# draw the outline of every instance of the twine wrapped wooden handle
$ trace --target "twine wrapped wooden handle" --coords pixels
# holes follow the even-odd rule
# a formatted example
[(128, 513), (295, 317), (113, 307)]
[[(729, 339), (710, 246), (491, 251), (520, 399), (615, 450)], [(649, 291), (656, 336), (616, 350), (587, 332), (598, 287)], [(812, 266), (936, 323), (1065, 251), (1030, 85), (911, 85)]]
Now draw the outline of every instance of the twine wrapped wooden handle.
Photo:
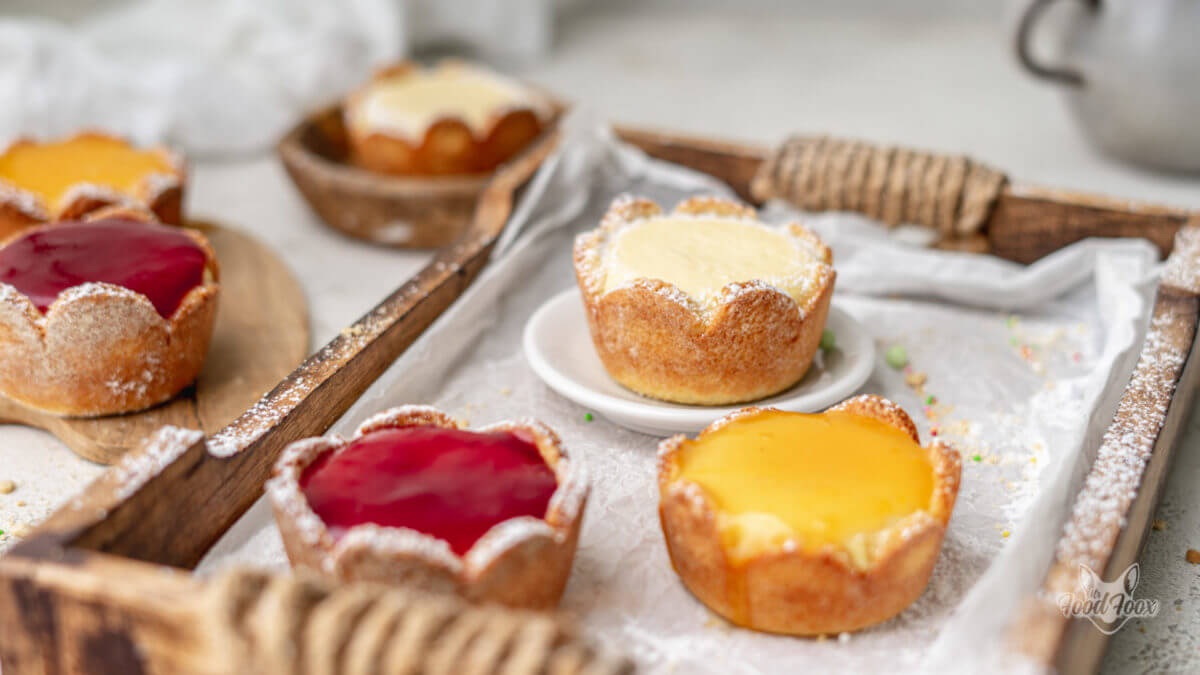
[(759, 200), (782, 198), (807, 211), (838, 210), (857, 211), (892, 226), (902, 223), (912, 223), (936, 229), (944, 238), (965, 237), (979, 233), (1007, 179), (1003, 173), (963, 156), (937, 154), (824, 136), (802, 136), (789, 139), (763, 163), (751, 184), (751, 193)]
[(207, 584), (203, 592), (203, 633), (216, 647), (208, 656), (205, 672), (305, 675), (485, 674), (582, 673), (598, 675), (632, 673), (631, 663), (589, 647), (553, 616), (496, 607), (474, 607), (452, 596), (438, 596), (370, 584), (355, 584), (334, 588), (316, 580), (244, 570), (229, 572)]

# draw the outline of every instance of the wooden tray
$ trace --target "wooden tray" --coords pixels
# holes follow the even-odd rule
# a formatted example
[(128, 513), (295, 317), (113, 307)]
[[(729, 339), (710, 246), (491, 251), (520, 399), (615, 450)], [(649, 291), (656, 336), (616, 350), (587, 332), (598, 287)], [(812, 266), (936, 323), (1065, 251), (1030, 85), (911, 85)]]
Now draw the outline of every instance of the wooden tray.
[(152, 432), (166, 424), (213, 433), (230, 422), (300, 363), (309, 349), (309, 325), (304, 293), (288, 268), (269, 248), (243, 233), (214, 224), (192, 222), (187, 225), (205, 232), (221, 265), (221, 293), (213, 338), (203, 369), (195, 384), (170, 401), (140, 413), (93, 418), (67, 418), (31, 409), (0, 396), (0, 423), (18, 423), (47, 430), (83, 458), (109, 465)]
[[(86, 662), (89, 672), (203, 672), (182, 667), (179, 653), (213, 647), (202, 641), (181, 641), (180, 607), (188, 607), (195, 582), (187, 575), (165, 573), (157, 564), (189, 569), (257, 498), (279, 451), (293, 439), (323, 433), (465, 288), (482, 268), (513, 207), (515, 195), (560, 140), (553, 132), (497, 173), (481, 198), (470, 228), (424, 269), (306, 361), (245, 414), (206, 441), (163, 432), (66, 504), (0, 562), (0, 656), (7, 674), (75, 672)], [(1132, 426), (1152, 440), (1135, 490), (1114, 506), (1121, 528), (1103, 531), (1091, 542), (1109, 576), (1135, 559), (1162, 486), (1162, 478), (1191, 399), (1192, 347), (1200, 314), (1200, 221), (1184, 228), (1153, 307), (1154, 320), (1127, 397), (1156, 405), (1122, 406), (1112, 425), (1120, 433)], [(1006, 188), (986, 222), (985, 233), (992, 251), (1014, 260), (1031, 260), (1082, 237), (1095, 235), (1148, 236), (1166, 250), (1190, 213), (1015, 185)], [(763, 148), (625, 129), (619, 135), (651, 155), (712, 174), (748, 197), (750, 180), (767, 153)], [(1104, 635), (1058, 614), (1048, 602), (1031, 599), (1029, 629), (1019, 643), (1036, 661), (1071, 672), (1091, 671), (1103, 653)], [(1047, 591), (1055, 589), (1055, 568), (1073, 568), (1071, 559), (1059, 558), (1047, 577)], [(171, 597), (171, 611), (147, 598), (152, 595)]]

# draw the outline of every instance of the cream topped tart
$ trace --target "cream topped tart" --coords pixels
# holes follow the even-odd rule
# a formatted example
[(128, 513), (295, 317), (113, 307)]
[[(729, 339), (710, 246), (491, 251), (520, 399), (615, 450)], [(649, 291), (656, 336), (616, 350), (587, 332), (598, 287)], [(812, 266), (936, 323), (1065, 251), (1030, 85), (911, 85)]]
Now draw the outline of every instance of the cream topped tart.
[(351, 439), (311, 439), (291, 445), (281, 458), (268, 488), (288, 554), (293, 564), (338, 579), (417, 584), (458, 593), (472, 599), (499, 602), (514, 606), (544, 608), (556, 605), (569, 575), (588, 487), (580, 465), (568, 458), (554, 433), (537, 422), (503, 424), (476, 431), (466, 430), (454, 419), (426, 406), (411, 406), (389, 410), (367, 421)]
[(549, 99), (508, 78), (464, 62), (446, 61), (429, 70), (408, 62), (382, 70), (369, 83), (346, 99), (345, 119), (353, 157), (366, 168), (390, 173), (419, 175), (471, 174), (493, 170), (533, 140), (555, 113)]
[(889, 400), (863, 395), (817, 415), (756, 408), (747, 408), (715, 422), (692, 440), (679, 435), (659, 445), (660, 517), (674, 567), (687, 587), (705, 604), (738, 625), (771, 632), (817, 634), (856, 630), (895, 616), (921, 594), (932, 571), (956, 497), (961, 470), (959, 453), (942, 441), (922, 448), (910, 418)]
[(179, 224), (184, 170), (178, 157), (163, 148), (139, 149), (118, 138), (95, 132), (87, 132), (65, 139), (43, 142), (22, 140), (12, 144), (0, 156), (0, 238), (29, 225), (52, 220), (77, 218), (92, 210), (113, 205), (150, 209), (161, 222)]
[(22, 231), (0, 247), (0, 393), (27, 406), (64, 415), (89, 416), (138, 411), (171, 398), (196, 378), (202, 366), (212, 332), (219, 288), (217, 262), (204, 236), (193, 230), (160, 225), (145, 213), (106, 208), (80, 221), (63, 221)]
[(795, 222), (776, 228), (760, 223), (754, 209), (722, 198), (698, 197), (681, 202), (669, 215), (650, 200), (623, 198), (613, 204), (598, 228), (575, 239), (574, 265), (596, 351), (609, 374), (619, 383), (643, 395), (675, 402), (712, 405), (754, 400), (788, 389), (802, 378), (814, 358), (826, 320), (834, 282), (831, 253), (815, 234)]

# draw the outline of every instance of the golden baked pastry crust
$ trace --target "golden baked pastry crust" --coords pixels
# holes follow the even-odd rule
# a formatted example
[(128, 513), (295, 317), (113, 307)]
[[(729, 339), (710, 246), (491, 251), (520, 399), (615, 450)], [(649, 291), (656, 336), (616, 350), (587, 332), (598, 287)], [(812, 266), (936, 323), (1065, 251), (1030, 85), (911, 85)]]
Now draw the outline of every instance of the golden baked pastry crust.
[[(186, 167), (182, 157), (163, 146), (137, 151), (154, 153), (168, 166), (167, 171), (147, 174), (131, 192), (118, 191), (110, 187), (82, 181), (69, 188), (60, 205), (47, 204), (41, 196), (0, 176), (0, 241), (6, 240), (15, 233), (29, 227), (44, 223), (65, 220), (76, 220), (93, 211), (112, 206), (151, 210), (159, 222), (175, 225), (182, 225), (182, 200), (187, 177)], [(66, 142), (88, 138), (97, 138), (117, 141), (128, 146), (124, 139), (98, 131), (85, 131), (62, 140)], [(28, 138), (20, 138), (8, 145), (0, 156), (22, 147), (39, 145), (38, 141)]]
[[(934, 470), (933, 491), (930, 509), (909, 515), (874, 538), (874, 550), (868, 551), (866, 565), (855, 561), (849, 551), (829, 545), (814, 553), (796, 548), (762, 553), (735, 565), (722, 545), (717, 526), (717, 510), (701, 486), (679, 478), (678, 452), (686, 438), (679, 435), (661, 442), (658, 453), (658, 479), (660, 495), (660, 519), (672, 564), (686, 587), (706, 606), (737, 625), (762, 631), (798, 635), (830, 634), (857, 630), (891, 618), (909, 606), (923, 591), (935, 564), (958, 491), (962, 461), (955, 448), (939, 440), (926, 448)], [(910, 418), (890, 400), (863, 394), (829, 409), (870, 416), (902, 430), (919, 443), (917, 432)], [(701, 432), (701, 437), (736, 419), (769, 409), (750, 407), (725, 416)]]
[[(214, 324), (219, 290), (219, 266), (210, 245), (200, 232), (185, 228), (181, 230), (204, 250), (207, 260), (206, 281), (188, 291), (170, 318), (161, 316), (147, 297), (124, 287), (106, 283), (86, 283), (63, 291), (43, 315), (25, 294), (8, 284), (0, 283), (0, 393), (26, 406), (64, 416), (89, 417), (137, 411), (162, 403), (193, 382), (203, 366)], [(156, 222), (148, 212), (110, 206), (86, 215), (84, 221), (120, 216)], [(0, 248), (23, 233), (5, 238)], [(38, 227), (55, 227), (53, 223)]]
[[(421, 71), (420, 65), (409, 60), (380, 70), (364, 85), (347, 97), (344, 108), (344, 117), (351, 157), (357, 164), (374, 171), (403, 175), (463, 175), (489, 172), (518, 153), (542, 133), (553, 118), (553, 105), (531, 90), (530, 97), (537, 105), (514, 104), (496, 109), (479, 128), (473, 128), (458, 116), (448, 115), (434, 118), (416, 138), (387, 128), (372, 127), (360, 122), (360, 107), (372, 88), (380, 83)], [(434, 71), (460, 69), (483, 70), (466, 62), (447, 60), (438, 64)]]
[(466, 425), (430, 406), (403, 406), (380, 413), (364, 422), (351, 439), (324, 437), (305, 439), (289, 445), (278, 461), (267, 487), (287, 554), (295, 568), (308, 570), (337, 581), (367, 581), (409, 585), (427, 590), (456, 593), (472, 601), (493, 602), (521, 608), (546, 609), (556, 606), (569, 578), (589, 489), (585, 471), (579, 461), (569, 459), (557, 435), (538, 421), (502, 422), (477, 431), (522, 431), (530, 435), (558, 481), (544, 520), (530, 517), (513, 518), (494, 525), (464, 556), (456, 555), (445, 541), (411, 529), (368, 524), (352, 527), (336, 543), (299, 488), (304, 469), (320, 456), (372, 431), (413, 426), (434, 426), (464, 430)]
[[(727, 284), (713, 307), (703, 307), (676, 286), (658, 279), (637, 279), (633, 283), (605, 292), (604, 251), (611, 237), (637, 221), (665, 214), (657, 203), (646, 199), (626, 198), (614, 202), (597, 229), (577, 236), (574, 246), (574, 265), (595, 349), (610, 376), (624, 386), (643, 395), (674, 402), (715, 405), (757, 400), (788, 388), (804, 377), (816, 352), (827, 317), (835, 280), (831, 252), (813, 232), (794, 222), (782, 230), (806, 245), (822, 265), (815, 280), (816, 286), (802, 307), (788, 294), (764, 282), (752, 281)], [(678, 204), (671, 215), (709, 216), (756, 220), (756, 212), (748, 206), (723, 198), (695, 197)]]

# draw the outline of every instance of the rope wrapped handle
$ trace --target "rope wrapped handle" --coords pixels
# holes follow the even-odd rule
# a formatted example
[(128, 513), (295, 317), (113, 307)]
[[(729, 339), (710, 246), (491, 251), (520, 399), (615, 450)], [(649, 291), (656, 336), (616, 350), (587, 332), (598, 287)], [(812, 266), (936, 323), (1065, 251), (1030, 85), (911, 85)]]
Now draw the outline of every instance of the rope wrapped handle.
[(975, 235), (979, 233), (1007, 180), (1004, 173), (960, 155), (945, 155), (824, 136), (798, 136), (787, 140), (763, 163), (751, 184), (751, 193), (758, 201), (781, 198), (807, 211), (839, 210), (859, 212), (890, 226), (911, 223), (936, 229), (944, 239)]
[(488, 606), (472, 606), (455, 597), (424, 594), (400, 588), (361, 583), (332, 588), (320, 580), (237, 569), (208, 582), (204, 588), (200, 616), (202, 634), (213, 648), (203, 653), (204, 664), (196, 672), (298, 675), (486, 674), (583, 673), (598, 675), (621, 675), (634, 672), (630, 662), (596, 650), (578, 638), (571, 629), (550, 615)]

